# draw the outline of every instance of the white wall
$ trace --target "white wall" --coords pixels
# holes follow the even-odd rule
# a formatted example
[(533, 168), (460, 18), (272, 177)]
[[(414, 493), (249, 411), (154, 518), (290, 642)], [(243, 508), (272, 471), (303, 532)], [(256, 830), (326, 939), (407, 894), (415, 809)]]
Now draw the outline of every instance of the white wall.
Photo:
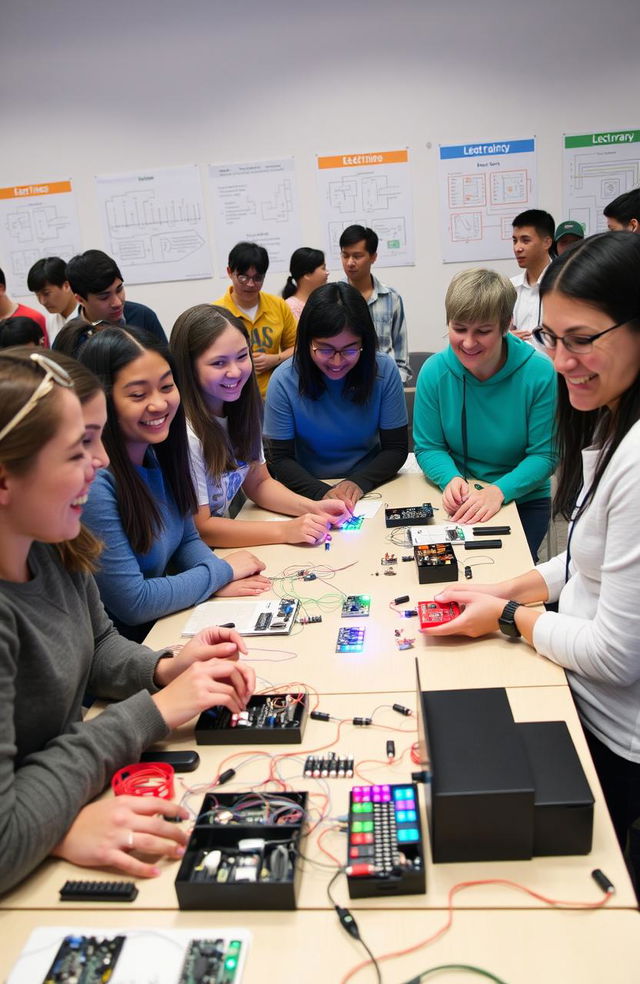
[[(561, 134), (639, 126), (640, 4), (635, 0), (450, 0), (441, 4), (426, 0), (271, 0), (224, 4), (218, 0), (4, 0), (0, 22), (1, 186), (72, 177), (77, 195), (85, 248), (103, 248), (93, 187), (95, 173), (197, 162), (220, 162), (295, 155), (305, 244), (322, 247), (314, 171), (315, 154), (409, 146), (412, 160), (417, 266), (383, 271), (383, 276), (404, 295), (412, 350), (442, 347), (444, 291), (459, 266), (441, 263), (438, 231), (437, 144), (537, 135), (539, 204), (561, 219)], [(154, 306), (167, 330), (185, 307), (217, 297), (227, 284), (223, 278), (131, 287), (128, 296)], [(279, 292), (285, 277), (268, 276), (264, 289)], [(515, 263), (500, 261), (492, 265), (506, 273), (516, 273)]]

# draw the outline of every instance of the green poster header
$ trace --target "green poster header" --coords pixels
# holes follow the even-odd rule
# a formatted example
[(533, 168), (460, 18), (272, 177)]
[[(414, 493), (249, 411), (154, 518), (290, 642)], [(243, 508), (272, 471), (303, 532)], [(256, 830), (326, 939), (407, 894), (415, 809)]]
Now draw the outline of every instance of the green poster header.
[(589, 147), (637, 143), (640, 142), (640, 130), (623, 130), (619, 131), (614, 131), (565, 137), (564, 142), (565, 149), (581, 147)]

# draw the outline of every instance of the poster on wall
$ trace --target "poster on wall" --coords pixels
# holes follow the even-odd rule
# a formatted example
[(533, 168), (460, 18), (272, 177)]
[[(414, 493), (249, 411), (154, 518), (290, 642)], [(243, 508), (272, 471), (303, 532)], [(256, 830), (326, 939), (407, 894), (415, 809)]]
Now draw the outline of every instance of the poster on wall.
[(353, 153), (317, 157), (317, 175), (327, 263), (331, 268), (341, 268), (339, 241), (341, 234), (348, 225), (357, 224), (372, 228), (379, 236), (377, 267), (410, 266), (415, 264), (412, 200), (408, 149), (381, 152)]
[(26, 298), (30, 293), (27, 286), (27, 275), (30, 268), (38, 259), (56, 255), (66, 260), (81, 251), (80, 232), (75, 197), (70, 179), (0, 188), (0, 247), (2, 258), (2, 268), (6, 278), (9, 294)]
[(439, 147), (440, 220), (443, 262), (483, 261), (512, 258), (512, 220), (518, 213), (537, 205), (535, 138), (517, 140), (496, 140)]
[(631, 128), (624, 130), (564, 136), (563, 165), (563, 218), (580, 222), (587, 236), (607, 229), (606, 220), (602, 213), (605, 206), (618, 196), (640, 185), (640, 130)]
[(122, 272), (125, 282), (135, 284), (207, 278), (212, 276), (211, 261), (199, 168), (196, 164), (139, 171), (98, 175), (94, 180), (106, 252), (113, 256)]
[(276, 272), (288, 271), (291, 253), (303, 244), (302, 232), (298, 210), (294, 163), (294, 159), (290, 157), (272, 160), (209, 165), (209, 176), (215, 219), (214, 224), (218, 273), (221, 277), (227, 269), (229, 251), (239, 241), (255, 242), (267, 249), (270, 261), (269, 269)]

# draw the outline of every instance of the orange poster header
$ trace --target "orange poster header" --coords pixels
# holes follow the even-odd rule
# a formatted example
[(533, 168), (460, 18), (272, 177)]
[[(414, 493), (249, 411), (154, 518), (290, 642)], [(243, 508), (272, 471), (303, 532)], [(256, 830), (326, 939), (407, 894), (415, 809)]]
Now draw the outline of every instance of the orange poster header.
[(395, 163), (406, 163), (408, 160), (408, 150), (401, 150), (386, 152), (379, 152), (356, 154), (349, 154), (334, 156), (318, 157), (318, 165), (319, 169), (350, 167), (357, 167)]
[(53, 194), (71, 192), (71, 181), (61, 181), (59, 182), (54, 182), (21, 186), (13, 186), (4, 188), (0, 188), (0, 199), (16, 199)]

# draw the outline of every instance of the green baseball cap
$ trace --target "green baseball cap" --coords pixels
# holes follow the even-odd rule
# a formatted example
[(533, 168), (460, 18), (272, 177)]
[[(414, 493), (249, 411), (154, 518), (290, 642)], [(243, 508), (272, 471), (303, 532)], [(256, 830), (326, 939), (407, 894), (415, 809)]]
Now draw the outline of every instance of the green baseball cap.
[(561, 223), (558, 226), (555, 233), (554, 242), (556, 242), (565, 235), (573, 235), (584, 239), (584, 231), (583, 226), (578, 221), (568, 220)]

